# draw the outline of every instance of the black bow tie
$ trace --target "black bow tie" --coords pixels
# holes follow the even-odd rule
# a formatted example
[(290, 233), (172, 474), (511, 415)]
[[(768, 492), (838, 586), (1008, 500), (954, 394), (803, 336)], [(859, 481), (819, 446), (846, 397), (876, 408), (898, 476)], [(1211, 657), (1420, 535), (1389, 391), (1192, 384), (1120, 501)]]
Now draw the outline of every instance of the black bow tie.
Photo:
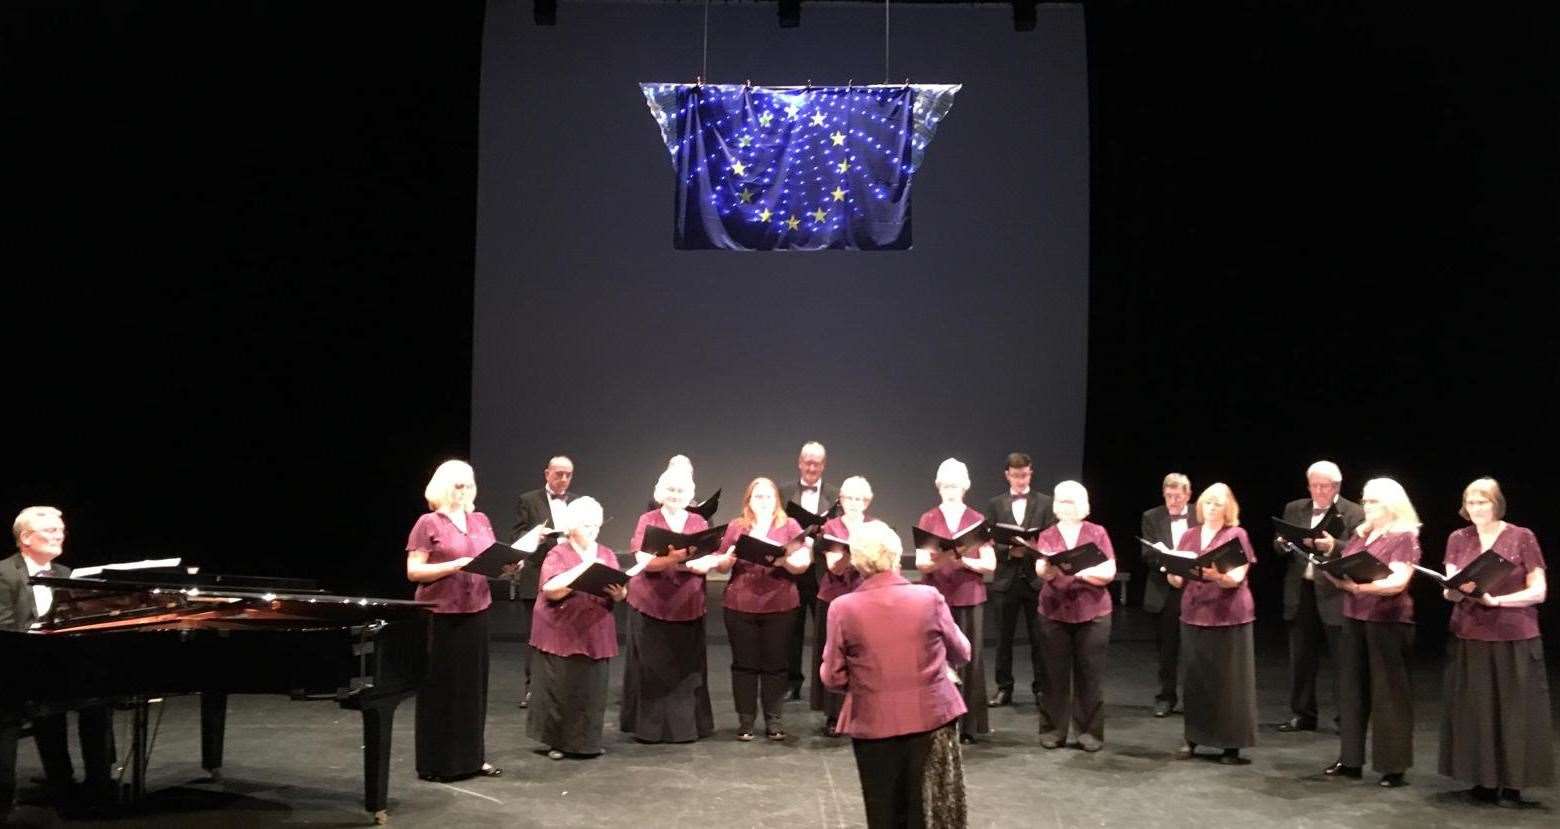
[(812, 486), (805, 486), (801, 487), (801, 492), (817, 492), (819, 488), (816, 484)]
[(1175, 514), (1170, 514), (1169, 518), (1172, 522), (1179, 520), (1188, 520), (1188, 515), (1184, 513), (1179, 515)]
[(1311, 516), (1320, 516), (1325, 514), (1328, 512), (1328, 508), (1322, 508), (1318, 509), (1313, 507), (1311, 511)]
[(1027, 494), (1015, 494), (1011, 496), (1012, 501), (1016, 502), (1018, 501), (1027, 500), (1028, 495)]

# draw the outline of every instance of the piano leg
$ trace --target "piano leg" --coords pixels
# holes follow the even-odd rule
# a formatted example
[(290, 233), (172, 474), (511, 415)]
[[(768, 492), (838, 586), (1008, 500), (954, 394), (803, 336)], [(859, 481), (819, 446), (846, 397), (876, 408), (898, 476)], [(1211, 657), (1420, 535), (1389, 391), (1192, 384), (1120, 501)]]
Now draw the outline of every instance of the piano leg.
[(387, 806), (392, 733), (394, 716), (397, 706), (412, 693), (406, 692), (360, 702), (363, 720), (364, 746), (364, 775), (365, 809), (373, 815), (376, 824), (384, 824), (388, 819)]
[(227, 706), (227, 694), (218, 692), (201, 692), (201, 712), (200, 716), (202, 768), (207, 771), (212, 781), (221, 780), (225, 734), (225, 718)]

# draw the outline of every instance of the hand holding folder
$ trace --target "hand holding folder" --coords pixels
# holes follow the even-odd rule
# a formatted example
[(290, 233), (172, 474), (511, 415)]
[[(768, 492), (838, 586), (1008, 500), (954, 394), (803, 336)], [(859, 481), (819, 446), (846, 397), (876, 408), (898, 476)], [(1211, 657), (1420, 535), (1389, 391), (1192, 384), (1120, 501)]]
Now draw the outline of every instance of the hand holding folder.
[(1042, 550), (1021, 538), (1017, 538), (1016, 543), (1024, 547), (1049, 566), (1054, 567), (1064, 575), (1071, 576), (1105, 562), (1108, 558), (1099, 547), (1091, 541), (1074, 548), (1053, 553)]
[(1161, 571), (1186, 579), (1203, 581), (1202, 571), (1210, 567), (1222, 575), (1248, 563), (1244, 550), (1237, 539), (1232, 539), (1200, 555), (1189, 551), (1172, 550), (1160, 542), (1151, 542), (1138, 537), (1141, 544), (1153, 550)]
[(935, 554), (948, 554), (960, 556), (967, 556), (972, 554), (991, 539), (986, 521), (979, 521), (963, 529), (950, 538), (944, 537), (918, 527), (912, 527), (914, 547), (919, 550), (927, 550)]
[(1443, 589), (1462, 592), (1473, 597), (1478, 598), (1490, 593), (1510, 576), (1515, 568), (1514, 564), (1500, 556), (1492, 550), (1487, 550), (1454, 575), (1448, 576), (1418, 565), (1412, 565), (1416, 571), (1437, 581)]

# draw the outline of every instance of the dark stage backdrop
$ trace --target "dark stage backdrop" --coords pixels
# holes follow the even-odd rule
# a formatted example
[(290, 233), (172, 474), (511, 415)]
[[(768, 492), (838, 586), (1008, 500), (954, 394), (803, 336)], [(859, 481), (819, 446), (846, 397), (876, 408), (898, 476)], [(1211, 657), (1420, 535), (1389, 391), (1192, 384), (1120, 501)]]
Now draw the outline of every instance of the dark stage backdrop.
[[(577, 461), (576, 490), (600, 497), (613, 521), (603, 534), (609, 545), (623, 545), (669, 455), (690, 455), (701, 496), (724, 487), (722, 518), (735, 513), (743, 486), (754, 476), (794, 477), (796, 450), (808, 438), (829, 446), (831, 481), (862, 473), (875, 484), (875, 512), (903, 529), (938, 499), (931, 483), (939, 461), (954, 455), (971, 466), (973, 504), (1000, 492), (1003, 456), (1016, 448), (1034, 455), (1039, 487), (1077, 474), (1082, 460), (1088, 293), (1088, 113), (1082, 9), (1041, 8), (1037, 32), (1014, 33), (1006, 5), (894, 8), (893, 79), (965, 84), (915, 180), (915, 248), (903, 253), (736, 254), (675, 252), (671, 249), (673, 177), (668, 155), (636, 85), (640, 81), (690, 81), (700, 71), (700, 6), (568, 4), (556, 28), (534, 26), (528, 3), (489, 2), (484, 41), (471, 447), (487, 511), (506, 516), (517, 493), (538, 486), (548, 456), (566, 452)], [(778, 30), (772, 5), (716, 6), (711, 12), (709, 71), (713, 81), (770, 84), (882, 81), (882, 7), (809, 5), (801, 29)]]

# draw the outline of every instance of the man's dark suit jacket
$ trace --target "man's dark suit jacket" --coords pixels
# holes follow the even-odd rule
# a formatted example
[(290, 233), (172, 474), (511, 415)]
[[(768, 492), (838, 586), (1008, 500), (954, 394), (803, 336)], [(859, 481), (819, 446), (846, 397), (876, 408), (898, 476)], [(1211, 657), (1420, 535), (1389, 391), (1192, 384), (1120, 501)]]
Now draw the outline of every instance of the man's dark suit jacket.
[[(1301, 590), (1306, 587), (1304, 576), (1306, 560), (1278, 546), (1278, 541), (1275, 537), (1275, 548), (1290, 560), (1285, 576), (1284, 599), (1284, 620), (1293, 620), (1297, 612)], [(1316, 606), (1323, 623), (1329, 625), (1343, 625), (1342, 605), (1345, 594), (1318, 572), (1313, 582), (1316, 593)], [(1311, 499), (1308, 497), (1289, 502), (1285, 507), (1281, 517), (1287, 522), (1301, 526), (1309, 526), (1311, 519)], [(1364, 522), (1363, 507), (1340, 496), (1335, 503), (1344, 523), (1345, 533), (1351, 532)], [(1334, 553), (1338, 553), (1347, 542), (1347, 537), (1338, 540)]]
[[(39, 618), (32, 589), (28, 583), (28, 573), (22, 554), (18, 553), (0, 561), (0, 630), (25, 631)], [(69, 577), (71, 569), (55, 562), (50, 564), (50, 575), (58, 577)]]
[[(1175, 546), (1171, 530), (1170, 514), (1167, 508), (1162, 504), (1143, 513), (1140, 530), (1141, 537), (1148, 541), (1160, 541), (1173, 550)], [(1157, 566), (1146, 567), (1143, 603), (1143, 611), (1151, 613), (1160, 613), (1171, 588), (1165, 574), (1160, 572)], [(1188, 503), (1185, 508), (1188, 514), (1188, 531), (1199, 526), (1195, 518), (1196, 503)]]
[[(552, 514), (546, 489), (540, 488), (521, 494), (516, 503), (515, 512), (517, 519), (514, 529), (515, 539), (538, 524), (546, 523), (551, 526)], [(528, 565), (522, 568), (516, 578), (516, 588), (519, 597), (523, 599), (535, 599), (538, 593), (540, 565)], [(562, 496), (565, 503), (571, 502), (580, 496), (570, 490)], [(547, 552), (539, 548), (538, 552)]]
[[(1012, 495), (1010, 490), (990, 500), (983, 512), (988, 523), (1016, 524), (1026, 528), (1047, 528), (1057, 522), (1052, 507), (1052, 498), (1031, 488), (1023, 522), (1016, 522), (1012, 510)], [(1014, 558), (1010, 556), (1008, 545), (995, 545), (996, 566), (990, 587), (993, 592), (1005, 592), (1016, 584), (1027, 585), (1037, 594), (1043, 582), (1034, 572), (1034, 558)]]
[[(823, 567), (822, 556), (816, 556), (813, 565), (807, 572), (794, 577), (800, 592), (816, 594), (819, 575)], [(838, 498), (838, 487), (829, 483), (826, 479), (820, 479), (818, 510), (826, 513)], [(800, 498), (801, 484), (799, 480), (794, 480), (778, 488), (782, 507), (788, 502), (801, 503)]]

